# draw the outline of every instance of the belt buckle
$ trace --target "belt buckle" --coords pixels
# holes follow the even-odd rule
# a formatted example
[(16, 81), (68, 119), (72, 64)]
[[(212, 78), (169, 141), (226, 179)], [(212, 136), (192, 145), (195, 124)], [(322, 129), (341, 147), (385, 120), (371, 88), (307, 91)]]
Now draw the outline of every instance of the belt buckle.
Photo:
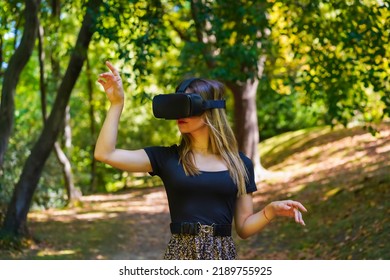
[(207, 234), (212, 233), (214, 228), (214, 224), (210, 225), (201, 225), (199, 222), (198, 225), (199, 231)]

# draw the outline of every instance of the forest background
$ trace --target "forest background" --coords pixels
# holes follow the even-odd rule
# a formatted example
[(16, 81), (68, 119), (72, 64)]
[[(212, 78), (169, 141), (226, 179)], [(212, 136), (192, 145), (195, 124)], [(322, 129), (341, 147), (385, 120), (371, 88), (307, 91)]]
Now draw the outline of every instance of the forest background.
[(31, 210), (78, 206), (81, 196), (102, 193), (113, 193), (132, 187), (160, 186), (161, 182), (144, 174), (128, 174), (95, 162), (93, 152), (98, 131), (104, 119), (108, 104), (104, 93), (96, 82), (98, 74), (106, 70), (104, 63), (108, 59), (121, 70), (126, 92), (126, 107), (121, 120), (118, 145), (130, 149), (153, 145), (169, 145), (178, 141), (179, 136), (174, 122), (155, 119), (151, 112), (151, 98), (157, 94), (173, 92), (179, 81), (188, 76), (198, 76), (221, 80), (228, 87), (227, 110), (241, 149), (256, 163), (259, 182), (268, 174), (261, 164), (258, 143), (286, 132), (315, 127), (360, 126), (375, 136), (380, 135), (380, 127), (388, 118), (390, 111), (389, 56), (390, 19), (389, 2), (380, 0), (320, 1), (217, 1), (196, 0), (188, 1), (104, 1), (100, 0), (80, 1), (10, 1), (0, 0), (0, 80), (2, 85), (0, 109), (0, 214), (2, 246), (6, 247), (29, 235), (28, 214)]

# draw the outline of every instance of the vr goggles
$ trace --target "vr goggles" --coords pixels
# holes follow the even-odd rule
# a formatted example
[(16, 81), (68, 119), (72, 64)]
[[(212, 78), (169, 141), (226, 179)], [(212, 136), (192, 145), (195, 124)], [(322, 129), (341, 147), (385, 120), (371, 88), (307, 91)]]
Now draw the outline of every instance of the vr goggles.
[(194, 93), (185, 93), (185, 91), (192, 82), (198, 78), (192, 78), (186, 80), (182, 82), (179, 88), (176, 92), (172, 94), (164, 94), (158, 95), (154, 97), (152, 103), (153, 113), (156, 118), (168, 119), (178, 119), (185, 118), (193, 116), (198, 116), (205, 112), (206, 110), (216, 108), (226, 108), (225, 100), (204, 100), (200, 94)]

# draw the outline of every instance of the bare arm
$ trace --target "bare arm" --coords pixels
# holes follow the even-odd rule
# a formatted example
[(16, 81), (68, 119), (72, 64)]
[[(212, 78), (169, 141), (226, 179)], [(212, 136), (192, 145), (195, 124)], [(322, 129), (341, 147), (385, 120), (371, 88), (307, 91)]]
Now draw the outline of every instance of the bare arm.
[(252, 194), (241, 195), (238, 199), (237, 197), (237, 202), (235, 216), (235, 224), (236, 230), (239, 236), (244, 239), (262, 230), (273, 218), (277, 216), (281, 216), (294, 217), (296, 222), (302, 225), (305, 225), (300, 211), (307, 211), (305, 207), (299, 202), (290, 200), (278, 201), (272, 202), (266, 206), (260, 211), (255, 214), (253, 210)]
[(152, 169), (149, 159), (146, 153), (143, 149), (137, 150), (125, 150), (116, 148), (118, 128), (120, 118), (124, 104), (124, 95), (122, 82), (119, 73), (110, 62), (106, 62), (107, 67), (110, 69), (110, 72), (100, 74), (98, 81), (103, 87), (111, 104), (97, 140), (94, 155), (97, 160), (108, 164), (116, 168), (132, 172), (150, 172)]

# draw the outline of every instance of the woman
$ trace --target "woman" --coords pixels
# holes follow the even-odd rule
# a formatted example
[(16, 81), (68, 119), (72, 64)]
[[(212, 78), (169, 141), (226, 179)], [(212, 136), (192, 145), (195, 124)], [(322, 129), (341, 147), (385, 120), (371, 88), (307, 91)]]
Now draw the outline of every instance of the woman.
[[(252, 194), (256, 190), (252, 161), (238, 151), (237, 144), (232, 131), (228, 124), (224, 108), (209, 109), (199, 116), (193, 116), (176, 120), (182, 136), (181, 144), (168, 147), (149, 147), (137, 150), (124, 150), (116, 148), (118, 124), (124, 104), (124, 93), (120, 75), (110, 62), (105, 62), (110, 71), (99, 75), (98, 81), (103, 87), (111, 104), (96, 144), (95, 158), (116, 168), (131, 172), (148, 172), (152, 175), (160, 176), (166, 189), (172, 223), (170, 225), (172, 236), (164, 256), (165, 259), (236, 259), (236, 251), (231, 234), (231, 227), (234, 216), (236, 233), (244, 239), (260, 231), (276, 216), (294, 217), (297, 223), (305, 225), (300, 211), (306, 211), (305, 207), (299, 202), (289, 200), (272, 202), (255, 214), (253, 209)], [(199, 93), (204, 100), (223, 100), (224, 86), (215, 80), (195, 79), (189, 83), (185, 93)]]

